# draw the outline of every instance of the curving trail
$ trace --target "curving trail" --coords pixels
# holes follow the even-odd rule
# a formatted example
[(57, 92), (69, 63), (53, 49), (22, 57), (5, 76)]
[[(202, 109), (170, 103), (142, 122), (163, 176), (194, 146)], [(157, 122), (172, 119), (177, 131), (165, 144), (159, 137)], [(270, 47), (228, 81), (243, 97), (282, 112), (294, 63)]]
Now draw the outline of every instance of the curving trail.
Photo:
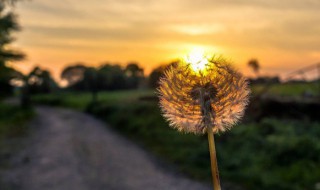
[(22, 154), (24, 159), (24, 164), (19, 164), (5, 176), (13, 185), (14, 189), (33, 190), (209, 190), (211, 188), (162, 168), (151, 156), (139, 147), (107, 128), (104, 123), (86, 114), (61, 108), (41, 107), (37, 107), (38, 116), (31, 124), (34, 131), (25, 149)]

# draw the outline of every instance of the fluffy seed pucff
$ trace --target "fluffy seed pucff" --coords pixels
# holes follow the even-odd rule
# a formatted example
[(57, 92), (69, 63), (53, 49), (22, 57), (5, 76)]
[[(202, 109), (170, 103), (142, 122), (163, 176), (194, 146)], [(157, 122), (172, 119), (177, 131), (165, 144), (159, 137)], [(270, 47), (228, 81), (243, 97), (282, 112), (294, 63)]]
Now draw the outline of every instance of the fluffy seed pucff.
[(215, 150), (214, 134), (228, 130), (242, 118), (245, 108), (248, 103), (250, 91), (248, 87), (248, 83), (245, 77), (234, 69), (229, 62), (221, 57), (214, 56), (210, 57), (202, 55), (196, 59), (192, 59), (192, 56), (187, 57), (172, 65), (166, 70), (164, 75), (160, 80), (160, 85), (158, 90), (160, 101), (160, 105), (163, 115), (169, 122), (172, 127), (180, 131), (190, 133), (201, 134), (208, 133), (209, 148), (211, 157), (211, 165), (214, 187), (215, 190), (221, 190)]

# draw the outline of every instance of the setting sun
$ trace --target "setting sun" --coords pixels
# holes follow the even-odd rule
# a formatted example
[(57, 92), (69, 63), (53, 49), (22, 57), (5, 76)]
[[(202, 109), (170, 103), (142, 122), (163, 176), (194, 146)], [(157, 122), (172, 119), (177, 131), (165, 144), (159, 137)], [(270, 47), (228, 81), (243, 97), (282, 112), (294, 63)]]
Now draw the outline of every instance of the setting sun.
[(188, 64), (190, 64), (191, 68), (196, 72), (200, 72), (205, 70), (206, 66), (207, 62), (208, 64), (207, 58), (204, 52), (204, 50), (200, 49), (194, 49), (189, 53), (185, 59)]

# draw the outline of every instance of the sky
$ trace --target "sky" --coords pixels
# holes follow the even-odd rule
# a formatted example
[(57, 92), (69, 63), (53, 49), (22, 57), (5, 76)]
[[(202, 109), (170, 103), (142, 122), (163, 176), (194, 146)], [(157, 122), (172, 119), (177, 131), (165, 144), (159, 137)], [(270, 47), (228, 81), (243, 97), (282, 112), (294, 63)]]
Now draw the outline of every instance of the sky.
[(12, 46), (27, 53), (27, 59), (11, 65), (25, 72), (37, 65), (45, 69), (49, 69), (57, 80), (61, 71), (65, 66), (78, 62), (82, 62), (92, 66), (97, 66), (106, 62), (119, 63), (123, 65), (133, 61), (138, 62), (148, 73), (154, 68), (162, 64), (167, 63), (186, 54), (194, 48), (203, 48), (207, 53), (222, 55), (233, 62), (236, 67), (245, 74), (249, 76), (253, 74), (246, 64), (252, 58), (257, 59), (261, 66), (261, 74), (282, 74), (320, 62), (320, 0), (225, 0), (221, 1), (205, 0), (94, 0), (87, 1), (71, 0), (58, 1), (46, 0), (28, 0), (17, 3), (15, 11), (19, 16), (18, 20), (23, 30), (15, 34), (16, 40)]

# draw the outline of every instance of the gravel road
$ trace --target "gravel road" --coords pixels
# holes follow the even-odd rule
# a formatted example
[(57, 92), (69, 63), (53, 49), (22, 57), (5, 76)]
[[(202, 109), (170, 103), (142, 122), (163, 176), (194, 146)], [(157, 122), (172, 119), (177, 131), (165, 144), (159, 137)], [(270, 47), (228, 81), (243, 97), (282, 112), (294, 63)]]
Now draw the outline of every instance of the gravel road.
[(4, 180), (8, 181), (14, 189), (31, 190), (208, 190), (212, 188), (191, 180), (162, 167), (155, 159), (138, 146), (112, 131), (102, 122), (86, 114), (61, 108), (41, 107), (37, 107), (36, 110), (38, 115), (30, 124), (33, 130), (32, 134), (20, 156), (20, 159), (12, 170), (8, 170), (7, 173), (2, 173)]

